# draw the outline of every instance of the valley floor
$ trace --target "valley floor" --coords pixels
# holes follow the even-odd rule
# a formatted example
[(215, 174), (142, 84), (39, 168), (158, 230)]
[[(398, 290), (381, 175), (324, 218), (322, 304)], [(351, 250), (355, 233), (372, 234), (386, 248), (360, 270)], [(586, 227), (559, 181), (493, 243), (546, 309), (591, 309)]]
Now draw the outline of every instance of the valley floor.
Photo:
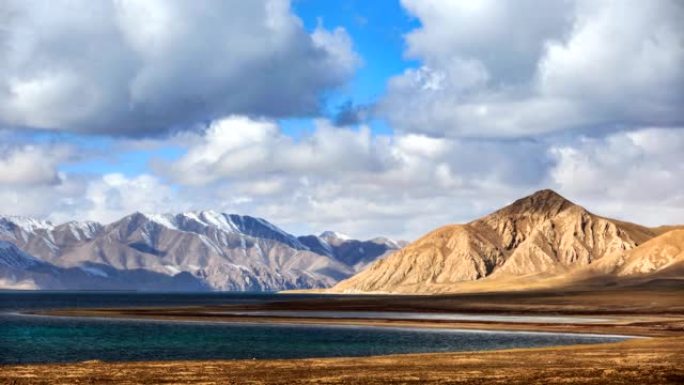
[[(0, 365), (0, 384), (92, 384), (109, 383), (132, 384), (465, 384), (541, 384), (562, 383), (603, 384), (684, 384), (684, 287), (678, 284), (664, 286), (592, 291), (459, 295), (432, 297), (354, 297), (304, 298), (287, 296), (256, 309), (250, 306), (174, 308), (158, 309), (105, 309), (67, 312), (61, 310), (60, 315), (157, 318), (227, 322), (277, 322), (342, 323), (367, 325), (587, 332), (647, 336), (651, 338), (628, 340), (620, 343), (466, 353), (444, 353), (324, 359), (149, 362), (109, 363), (96, 361), (70, 364), (28, 365)], [(530, 324), (493, 322), (369, 320), (328, 320), (312, 318), (294, 320), (284, 317), (241, 317), (221, 315), (216, 311), (237, 310), (350, 310), (487, 313), (494, 314), (529, 314), (598, 315), (611, 320), (597, 324)]]

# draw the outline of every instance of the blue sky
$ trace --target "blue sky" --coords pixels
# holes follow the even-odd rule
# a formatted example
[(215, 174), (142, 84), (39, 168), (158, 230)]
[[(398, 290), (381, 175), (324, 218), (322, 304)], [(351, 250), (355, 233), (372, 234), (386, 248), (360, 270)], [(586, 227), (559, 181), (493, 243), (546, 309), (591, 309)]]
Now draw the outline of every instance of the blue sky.
[(377, 100), (384, 93), (387, 77), (402, 73), (406, 68), (418, 66), (416, 61), (406, 60), (403, 56), (405, 46), (403, 36), (418, 25), (417, 19), (406, 13), (396, 1), (332, 1), (298, 0), (293, 3), (293, 10), (302, 20), (306, 28), (312, 32), (319, 24), (329, 27), (343, 26), (352, 38), (356, 50), (362, 58), (373, 58), (369, 60), (365, 60), (352, 79), (339, 93), (329, 96), (327, 109), (329, 113), (336, 113), (335, 108), (348, 100), (358, 104), (369, 104)]
[[(385, 91), (386, 81), (389, 77), (402, 73), (405, 69), (419, 66), (419, 62), (404, 57), (405, 44), (402, 36), (419, 24), (418, 20), (410, 15), (395, 1), (332, 1), (298, 0), (293, 3), (293, 10), (301, 19), (306, 29), (312, 31), (319, 25), (330, 27), (344, 27), (353, 40), (355, 49), (362, 58), (372, 58), (371, 60), (365, 59), (350, 81), (340, 89), (325, 94), (325, 114), (335, 116), (345, 103), (362, 106), (374, 104)], [(312, 132), (312, 122), (305, 119), (285, 119), (282, 123), (284, 132), (297, 137), (303, 132)], [(383, 119), (375, 118), (366, 122), (374, 132), (382, 134), (392, 133), (392, 129)]]
[(678, 0), (631, 2), (568, 0), (375, 0), (220, 0), (145, 2), (8, 0), (0, 8), (0, 98), (0, 214), (27, 215), (59, 221), (83, 219), (111, 222), (133, 211), (166, 212), (206, 209), (264, 217), (294, 233), (311, 233), (332, 229), (363, 238), (382, 234), (409, 240), (445, 223), (466, 222), (541, 188), (550, 188), (600, 214), (653, 225), (684, 222), (684, 31), (684, 5)]

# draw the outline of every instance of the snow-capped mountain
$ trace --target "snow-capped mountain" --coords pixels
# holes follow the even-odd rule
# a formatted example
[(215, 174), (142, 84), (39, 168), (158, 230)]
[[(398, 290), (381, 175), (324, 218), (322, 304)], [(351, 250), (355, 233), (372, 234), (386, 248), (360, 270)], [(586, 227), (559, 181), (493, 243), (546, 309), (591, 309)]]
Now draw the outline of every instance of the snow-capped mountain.
[(39, 288), (101, 289), (106, 288), (138, 290), (153, 287), (168, 290), (174, 282), (167, 282), (160, 286), (130, 278), (130, 273), (153, 274), (148, 279), (167, 281), (169, 277), (186, 278), (182, 283), (183, 288), (252, 291), (270, 291), (287, 289), (328, 287), (352, 275), (376, 259), (399, 248), (397, 243), (383, 238), (367, 241), (357, 241), (333, 232), (297, 237), (260, 218), (207, 211), (173, 214), (149, 214), (137, 212), (108, 225), (91, 222), (69, 222), (59, 225), (24, 217), (0, 217), (0, 240), (13, 245), (28, 256), (53, 267), (55, 272), (69, 271), (73, 282), (62, 284), (59, 277), (34, 285)]

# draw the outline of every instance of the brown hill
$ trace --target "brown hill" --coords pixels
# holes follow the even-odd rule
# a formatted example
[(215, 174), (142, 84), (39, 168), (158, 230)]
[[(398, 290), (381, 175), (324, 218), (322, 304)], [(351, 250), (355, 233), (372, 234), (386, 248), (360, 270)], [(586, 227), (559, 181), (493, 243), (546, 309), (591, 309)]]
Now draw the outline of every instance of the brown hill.
[(653, 266), (653, 273), (671, 265), (671, 261), (681, 257), (682, 238), (671, 232), (658, 236), (664, 229), (652, 229), (631, 223), (605, 218), (592, 213), (550, 190), (542, 190), (519, 200), (489, 215), (463, 225), (450, 225), (435, 230), (397, 252), (375, 263), (360, 273), (336, 285), (330, 291), (351, 293), (358, 292), (432, 293), (444, 292), (504, 290), (567, 284), (574, 278), (605, 274), (628, 276)]
[(672, 230), (652, 239), (626, 254), (624, 261), (617, 269), (616, 276), (630, 276), (651, 275), (658, 272), (664, 272), (680, 266), (684, 263), (684, 229)]

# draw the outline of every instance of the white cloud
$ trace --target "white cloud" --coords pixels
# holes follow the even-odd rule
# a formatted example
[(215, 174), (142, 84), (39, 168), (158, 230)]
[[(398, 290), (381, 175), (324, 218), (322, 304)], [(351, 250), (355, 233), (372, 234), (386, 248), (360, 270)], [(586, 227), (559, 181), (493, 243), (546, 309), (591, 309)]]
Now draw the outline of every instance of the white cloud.
[(570, 130), (611, 130), (652, 125), (677, 126), (684, 121), (684, 28), (684, 6), (679, 2), (666, 0), (642, 1), (486, 1), (406, 0), (401, 3), (420, 20), (421, 26), (406, 35), (407, 55), (421, 60), (422, 66), (389, 79), (387, 96), (379, 104), (379, 112), (388, 117), (396, 129), (408, 132), (420, 132), (438, 136), (479, 137), (493, 138), (527, 136)]
[(187, 207), (187, 203), (176, 199), (176, 195), (172, 186), (165, 184), (154, 176), (143, 174), (133, 177), (127, 177), (121, 174), (106, 174), (97, 179), (90, 181), (87, 186), (83, 198), (83, 207), (78, 216), (107, 223), (118, 219), (135, 211), (155, 213), (164, 212), (182, 211)]
[[(401, 2), (408, 12), (419, 19), (421, 26), (406, 35), (407, 56), (423, 60), (426, 66), (450, 72), (466, 63), (472, 67), (479, 67), (478, 72), (486, 71), (496, 81), (504, 80), (512, 83), (529, 80), (535, 71), (536, 61), (544, 49), (544, 41), (553, 38), (561, 38), (570, 25), (571, 2), (565, 0), (553, 1), (520, 0), (514, 1), (482, 0), (402, 0)], [(455, 83), (471, 82), (467, 77), (453, 79)]]
[(70, 178), (66, 175), (60, 175), (59, 183), (53, 184), (14, 184), (0, 183), (0, 215), (22, 215), (43, 218), (50, 218), (65, 221), (77, 218), (82, 218), (84, 208), (82, 198), (86, 182), (78, 178)]
[(0, 184), (13, 185), (45, 185), (58, 184), (61, 180), (57, 167), (59, 163), (70, 157), (71, 153), (71, 149), (66, 146), (54, 145), (28, 145), (19, 145), (21, 146), (0, 145)]
[(684, 131), (680, 128), (666, 129), (649, 128), (625, 133), (616, 133), (603, 138), (582, 138), (573, 143), (552, 146), (549, 151), (555, 159), (555, 165), (549, 172), (552, 182), (561, 191), (602, 215), (613, 216), (652, 225), (658, 225), (672, 223), (684, 223), (684, 140)]
[(136, 211), (149, 212), (165, 212), (182, 211), (190, 207), (191, 199), (185, 200), (178, 194), (172, 185), (164, 183), (154, 176), (146, 174), (129, 177), (121, 174), (114, 173), (88, 177), (63, 175), (59, 185), (0, 185), (0, 215), (24, 215), (50, 219), (57, 223), (73, 220), (92, 220), (108, 223)]
[(2, 124), (47, 129), (144, 135), (209, 120), (233, 113), (277, 117), (317, 114), (322, 92), (341, 85), (352, 75), (359, 62), (346, 31), (340, 27), (330, 31), (320, 27), (308, 35), (286, 0), (223, 1), (205, 0), (198, 2), (176, 1), (52, 1), (3, 1), (0, 20), (0, 120)]
[(684, 26), (681, 22), (684, 17), (684, 7), (682, 3), (663, 1), (607, 1), (597, 7), (595, 2), (579, 2), (578, 14), (572, 34), (567, 40), (550, 42), (539, 66), (539, 81), (540, 91), (543, 96), (566, 98), (582, 104), (583, 111), (591, 114), (598, 122), (667, 125), (681, 123), (683, 116), (681, 107), (684, 102)]
[(234, 116), (217, 121), (202, 132), (187, 132), (165, 140), (122, 140), (119, 145), (148, 148), (171, 143), (184, 146), (185, 155), (175, 160), (157, 160), (157, 174), (148, 173), (132, 176), (114, 173), (102, 175), (61, 174), (59, 185), (18, 185), (0, 184), (0, 213), (48, 217), (59, 222), (74, 219), (90, 219), (109, 222), (135, 211), (166, 212), (209, 209), (264, 217), (292, 232), (302, 234), (334, 229), (362, 238), (381, 234), (410, 240), (430, 230), (448, 223), (466, 222), (487, 213), (537, 189), (550, 187), (599, 214), (653, 225), (684, 222), (684, 157), (684, 129), (648, 128), (601, 137), (557, 138), (550, 140), (485, 140), (430, 137), (422, 134), (373, 135), (365, 128), (335, 129), (326, 121), (319, 121), (311, 134), (297, 140), (285, 135), (274, 121)]
[(250, 119), (238, 115), (213, 122), (200, 137), (194, 139), (195, 145), (190, 146), (186, 154), (167, 170), (168, 175), (181, 183), (194, 184), (203, 184), (222, 178), (253, 179), (260, 175), (320, 175), (349, 172), (366, 168), (370, 169), (382, 167), (386, 151), (382, 151), (383, 143), (388, 138), (373, 138), (368, 128), (363, 127), (358, 131), (337, 129), (327, 122), (318, 121), (316, 132), (299, 142), (288, 136), (281, 133), (279, 127), (271, 121)]
[(164, 176), (181, 184), (180, 195), (191, 200), (195, 206), (203, 204), (214, 209), (260, 215), (299, 232), (312, 232), (332, 228), (362, 237), (382, 234), (408, 238), (445, 223), (468, 220), (499, 203), (524, 192), (545, 178), (544, 166), (549, 160), (543, 156), (545, 147), (535, 142), (505, 142), (465, 141), (411, 134), (392, 136), (372, 135), (366, 127), (336, 129), (327, 121), (317, 121), (315, 132), (297, 141), (284, 134), (276, 124), (270, 121), (234, 116), (217, 121), (193, 138), (185, 138), (188, 145), (186, 154), (178, 160), (157, 166)]

